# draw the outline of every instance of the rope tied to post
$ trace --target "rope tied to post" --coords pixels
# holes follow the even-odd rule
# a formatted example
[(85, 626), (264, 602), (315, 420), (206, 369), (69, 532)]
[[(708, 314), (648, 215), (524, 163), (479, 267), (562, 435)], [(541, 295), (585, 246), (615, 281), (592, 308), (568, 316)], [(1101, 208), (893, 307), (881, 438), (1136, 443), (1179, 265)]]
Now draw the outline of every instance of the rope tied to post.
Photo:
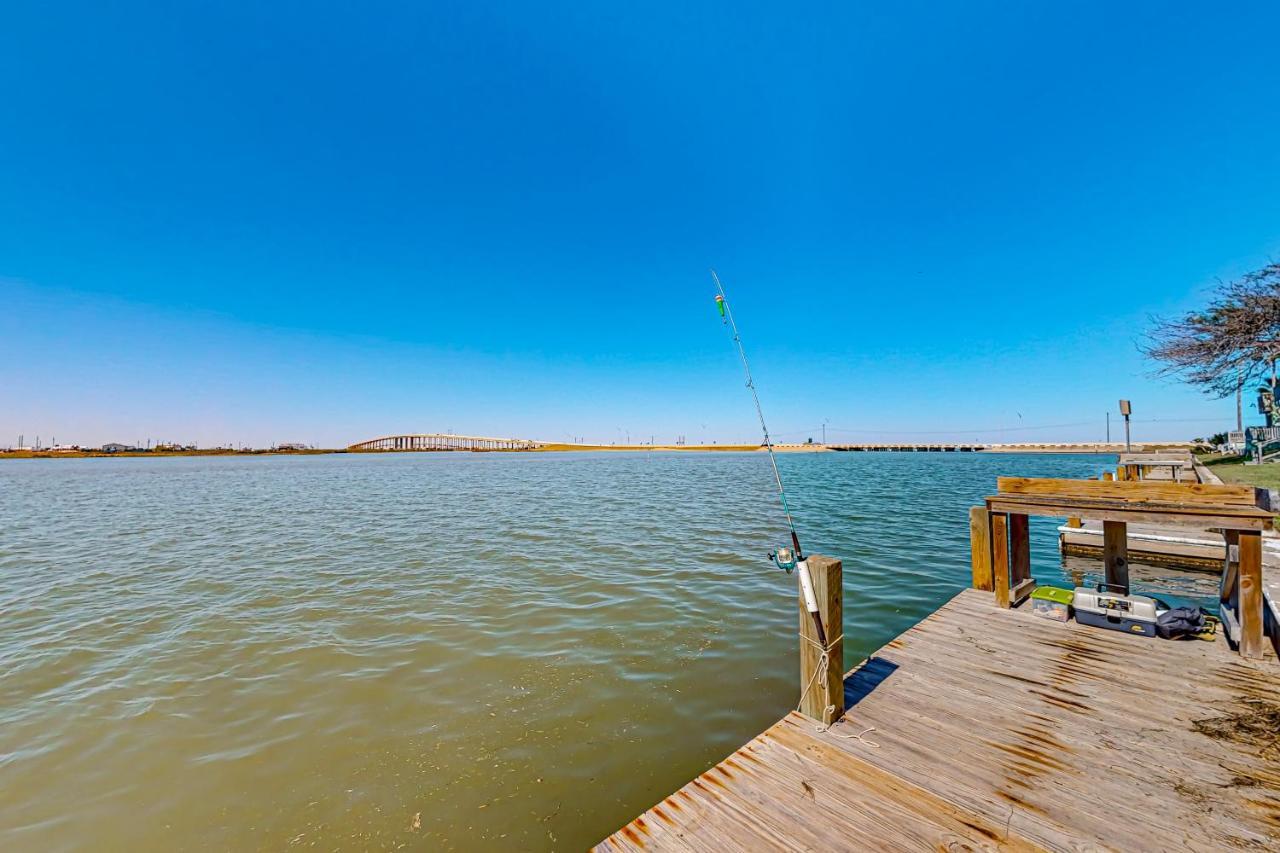
[[(825, 648), (818, 642), (800, 632), (799, 637), (804, 641), (808, 643), (819, 651), (819, 659), (812, 675), (801, 694), (795, 710), (800, 711), (809, 692), (816, 681), (820, 680), (823, 686), (824, 703), (823, 720), (828, 720), (833, 716), (835, 709), (830, 692), (829, 670), (831, 653), (835, 647), (843, 638), (843, 633), (832, 639)], [(817, 727), (816, 731), (823, 732), (829, 729), (834, 721), (825, 722)]]

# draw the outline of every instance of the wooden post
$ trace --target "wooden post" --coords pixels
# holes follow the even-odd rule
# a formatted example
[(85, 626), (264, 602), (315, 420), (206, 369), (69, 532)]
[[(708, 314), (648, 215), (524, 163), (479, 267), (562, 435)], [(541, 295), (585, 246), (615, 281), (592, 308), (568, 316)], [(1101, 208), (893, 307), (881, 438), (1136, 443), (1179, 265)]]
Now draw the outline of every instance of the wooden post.
[(1030, 571), (1030, 548), (1028, 515), (1023, 514), (1009, 514), (1008, 519), (1009, 545), (1009, 604), (1016, 605), (1031, 592), (1034, 586)]
[(1235, 587), (1238, 579), (1238, 553), (1239, 531), (1227, 529), (1223, 531), (1225, 546), (1223, 573), (1220, 588), (1220, 603), (1234, 609), (1234, 595), (1236, 591)]
[[(828, 725), (840, 717), (845, 709), (843, 686), (844, 672), (843, 647), (843, 619), (842, 609), (843, 595), (842, 564), (840, 560), (814, 554), (806, 559), (819, 608), (819, 614), (829, 643), (835, 641), (831, 646), (825, 684), (819, 671), (821, 646), (812, 617), (806, 607), (803, 594), (799, 594), (800, 658), (800, 689), (804, 691), (800, 709), (802, 714)], [(800, 568), (796, 569), (798, 584)]]
[(1262, 564), (1262, 545), (1260, 532), (1255, 530), (1239, 532), (1239, 614), (1241, 631), (1239, 645), (1240, 654), (1247, 658), (1261, 658), (1263, 654), (1263, 598), (1261, 572)]
[(1127, 481), (1128, 479), (1126, 466), (1118, 465), (1115, 472), (1115, 479), (1118, 481)]
[(1010, 603), (1009, 562), (1009, 550), (1007, 516), (1005, 513), (991, 512), (990, 516), (992, 565), (996, 602), (999, 607), (1008, 608)]
[(1105, 580), (1107, 584), (1121, 586), (1127, 593), (1129, 589), (1129, 575), (1127, 557), (1127, 526), (1126, 522), (1104, 521), (1104, 544)]
[(1069, 517), (1067, 520), (1067, 526), (1071, 528), (1080, 528), (1083, 526), (1081, 518), (1077, 517)]
[(1238, 643), (1240, 636), (1238, 601), (1239, 597), (1238, 583), (1239, 579), (1239, 543), (1240, 531), (1227, 529), (1223, 531), (1225, 546), (1225, 552), (1223, 572), (1220, 584), (1220, 614), (1223, 620), (1223, 627), (1232, 642)]
[(988, 510), (983, 507), (971, 507), (969, 515), (970, 525), (972, 581), (973, 588), (986, 591), (992, 591), (994, 587), (992, 573), (991, 546), (991, 535)]
[(1112, 471), (1104, 471), (1101, 476), (1101, 479), (1105, 481), (1112, 481), (1114, 477)]

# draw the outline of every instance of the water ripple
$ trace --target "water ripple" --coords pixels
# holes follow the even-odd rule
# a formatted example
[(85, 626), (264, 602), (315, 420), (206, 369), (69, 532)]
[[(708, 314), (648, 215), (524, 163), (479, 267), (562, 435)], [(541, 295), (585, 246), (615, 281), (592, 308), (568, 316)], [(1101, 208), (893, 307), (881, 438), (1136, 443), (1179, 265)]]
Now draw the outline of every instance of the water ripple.
[[(789, 708), (797, 693), (794, 580), (768, 567), (764, 554), (786, 539), (766, 462), (759, 454), (499, 455), (404, 454), (236, 459), (110, 459), (9, 461), (0, 466), (0, 848), (9, 849), (279, 849), (291, 844), (383, 849), (581, 848), (601, 837), (757, 732)], [(912, 624), (968, 582), (967, 508), (992, 489), (996, 474), (1091, 476), (1113, 460), (1103, 457), (829, 454), (781, 458), (807, 548), (843, 557), (847, 584), (846, 643), (850, 664)], [(1097, 566), (1064, 566), (1057, 555), (1052, 522), (1033, 522), (1034, 571), (1041, 580), (1079, 579)], [(1200, 596), (1204, 585), (1164, 577), (1178, 595)]]

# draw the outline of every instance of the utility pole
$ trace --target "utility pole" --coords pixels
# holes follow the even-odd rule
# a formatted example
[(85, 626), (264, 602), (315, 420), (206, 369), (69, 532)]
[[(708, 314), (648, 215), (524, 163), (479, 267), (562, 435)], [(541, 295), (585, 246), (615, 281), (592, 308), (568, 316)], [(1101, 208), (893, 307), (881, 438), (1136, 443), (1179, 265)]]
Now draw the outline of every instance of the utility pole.
[(1106, 443), (1110, 444), (1111, 439), (1110, 432), (1110, 425), (1109, 410), (1106, 413)]
[(1130, 424), (1131, 406), (1129, 400), (1123, 399), (1119, 401), (1120, 411), (1124, 419), (1125, 427), (1125, 440), (1126, 452), (1131, 452), (1130, 431)]
[(1236, 404), (1237, 426), (1237, 432), (1243, 431), (1242, 420), (1242, 377), (1238, 368), (1237, 375)]

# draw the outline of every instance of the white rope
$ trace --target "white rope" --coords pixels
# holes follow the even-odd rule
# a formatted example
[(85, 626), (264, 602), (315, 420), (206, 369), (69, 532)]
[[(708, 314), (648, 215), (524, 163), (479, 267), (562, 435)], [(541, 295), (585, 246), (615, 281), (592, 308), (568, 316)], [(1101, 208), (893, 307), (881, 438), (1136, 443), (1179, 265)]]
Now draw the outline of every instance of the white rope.
[[(831, 701), (829, 678), (830, 654), (836, 644), (844, 638), (842, 633), (823, 648), (820, 644), (804, 634), (800, 634), (801, 639), (818, 649), (820, 655), (818, 665), (802, 693), (796, 709), (800, 710), (809, 691), (817, 679), (821, 676), (825, 698), (828, 700), (823, 713), (824, 720), (834, 715), (835, 706)], [(857, 740), (869, 747), (878, 749), (880, 745), (865, 738), (867, 734), (876, 731), (876, 727), (869, 727), (858, 733), (849, 735), (835, 734), (839, 738)], [(814, 729), (818, 732), (827, 732), (838, 722), (845, 722), (843, 720), (820, 724)]]
[(872, 748), (879, 748), (879, 744), (868, 740), (864, 736), (871, 732), (876, 731), (876, 727), (868, 727), (861, 732), (856, 734), (846, 735), (841, 735), (837, 734), (836, 736), (845, 739), (856, 739)]
[[(834, 715), (835, 707), (830, 694), (829, 668), (831, 651), (844, 638), (842, 633), (834, 639), (824, 648), (820, 643), (801, 633), (800, 638), (819, 650), (819, 660), (813, 674), (801, 694), (796, 710), (800, 710), (813, 684), (820, 678), (823, 685), (823, 691), (826, 702), (822, 716), (823, 720), (829, 719)], [(824, 723), (815, 730), (821, 732), (826, 731), (833, 723)]]

